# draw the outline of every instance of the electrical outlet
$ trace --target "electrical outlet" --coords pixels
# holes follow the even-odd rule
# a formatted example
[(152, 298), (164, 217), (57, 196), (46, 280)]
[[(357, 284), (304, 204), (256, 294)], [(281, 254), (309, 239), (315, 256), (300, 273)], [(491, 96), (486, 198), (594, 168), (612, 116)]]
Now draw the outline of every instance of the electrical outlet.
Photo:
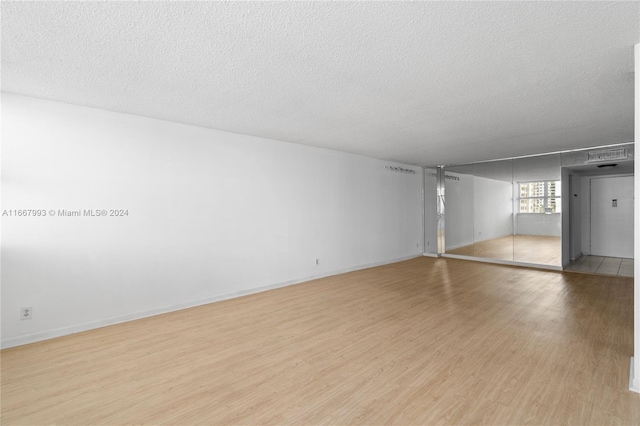
[(23, 307), (21, 308), (20, 309), (20, 319), (23, 320), (27, 320), (32, 319), (33, 312), (33, 308), (31, 307)]

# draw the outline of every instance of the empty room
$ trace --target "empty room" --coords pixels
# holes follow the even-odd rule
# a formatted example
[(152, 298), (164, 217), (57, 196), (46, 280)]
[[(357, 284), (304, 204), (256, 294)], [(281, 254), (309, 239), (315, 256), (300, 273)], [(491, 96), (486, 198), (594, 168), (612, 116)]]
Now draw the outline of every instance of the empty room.
[(640, 425), (640, 269), (633, 255), (640, 250), (639, 177), (634, 142), (640, 132), (640, 2), (364, 2), (1, 1), (1, 151), (0, 422), (4, 425), (283, 425), (466, 425)]

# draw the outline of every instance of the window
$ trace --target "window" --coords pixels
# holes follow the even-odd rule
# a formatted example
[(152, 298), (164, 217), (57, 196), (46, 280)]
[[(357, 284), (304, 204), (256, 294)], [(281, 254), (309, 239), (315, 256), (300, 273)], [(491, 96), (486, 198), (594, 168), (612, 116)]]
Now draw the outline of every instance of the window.
[(561, 181), (539, 181), (537, 182), (527, 182), (519, 183), (519, 213), (544, 213), (549, 214), (561, 212)]

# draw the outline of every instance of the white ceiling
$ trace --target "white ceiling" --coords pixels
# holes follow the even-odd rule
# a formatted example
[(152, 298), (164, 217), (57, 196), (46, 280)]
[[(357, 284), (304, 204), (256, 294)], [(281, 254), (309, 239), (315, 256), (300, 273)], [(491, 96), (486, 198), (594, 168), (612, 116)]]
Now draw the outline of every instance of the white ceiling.
[(633, 44), (640, 42), (640, 2), (114, 2), (2, 2), (2, 91), (361, 154), (372, 157), (423, 165), (449, 164), (633, 141)]

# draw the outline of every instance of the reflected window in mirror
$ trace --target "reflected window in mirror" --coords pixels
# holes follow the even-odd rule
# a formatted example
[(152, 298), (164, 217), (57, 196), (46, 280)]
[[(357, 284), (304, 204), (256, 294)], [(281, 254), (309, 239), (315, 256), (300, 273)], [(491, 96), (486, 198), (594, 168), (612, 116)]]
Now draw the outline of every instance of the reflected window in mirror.
[(519, 190), (519, 213), (536, 214), (544, 214), (561, 213), (561, 181), (539, 181), (535, 182), (518, 182)]

